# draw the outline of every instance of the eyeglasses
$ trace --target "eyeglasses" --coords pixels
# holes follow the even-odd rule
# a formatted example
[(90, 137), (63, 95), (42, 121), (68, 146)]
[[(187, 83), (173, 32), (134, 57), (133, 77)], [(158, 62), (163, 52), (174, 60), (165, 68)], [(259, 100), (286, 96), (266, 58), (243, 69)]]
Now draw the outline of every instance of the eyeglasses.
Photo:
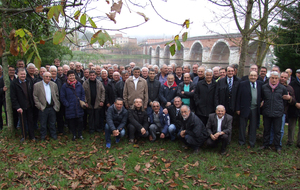
[(51, 78), (51, 76), (43, 76), (46, 78)]
[(155, 107), (161, 107), (159, 106), (152, 106)]

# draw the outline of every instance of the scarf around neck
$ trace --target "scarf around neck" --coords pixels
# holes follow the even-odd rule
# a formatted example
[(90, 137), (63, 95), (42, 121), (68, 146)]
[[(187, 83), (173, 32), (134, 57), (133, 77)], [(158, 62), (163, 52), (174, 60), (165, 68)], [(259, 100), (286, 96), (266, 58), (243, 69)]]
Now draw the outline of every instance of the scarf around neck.
[(68, 80), (67, 79), (67, 83), (73, 87), (75, 90), (75, 86), (77, 82), (76, 78), (73, 82), (72, 82)]
[(269, 80), (269, 84), (272, 89), (272, 92), (274, 92), (275, 88), (279, 85), (279, 81), (277, 84), (274, 85), (273, 86)]

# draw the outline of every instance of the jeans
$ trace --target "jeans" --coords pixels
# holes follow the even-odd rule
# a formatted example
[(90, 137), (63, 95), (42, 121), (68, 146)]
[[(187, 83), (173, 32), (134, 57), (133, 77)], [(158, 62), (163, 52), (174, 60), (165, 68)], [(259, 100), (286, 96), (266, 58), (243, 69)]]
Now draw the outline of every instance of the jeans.
[[(109, 124), (105, 124), (105, 135), (106, 143), (111, 143), (111, 137), (112, 131), (108, 125)], [(123, 128), (120, 132), (120, 134), (115, 138), (119, 139), (125, 136), (125, 129)]]
[(175, 125), (173, 124), (171, 124), (168, 128), (168, 130), (170, 137), (171, 140), (174, 141), (178, 132), (178, 131)]
[[(281, 133), (280, 142), (280, 146), (282, 146), (282, 140), (284, 133), (285, 120), (285, 116), (287, 115), (283, 114), (282, 119), (282, 123), (280, 133)], [(274, 137), (274, 129), (273, 125), (272, 125), (270, 133), (270, 145), (272, 145)]]

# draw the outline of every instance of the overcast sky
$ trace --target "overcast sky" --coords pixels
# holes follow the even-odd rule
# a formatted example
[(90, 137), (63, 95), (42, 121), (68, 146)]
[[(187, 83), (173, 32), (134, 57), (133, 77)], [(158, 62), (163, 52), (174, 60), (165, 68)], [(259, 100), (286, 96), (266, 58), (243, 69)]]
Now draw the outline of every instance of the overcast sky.
[[(152, 0), (154, 5), (159, 14), (166, 19), (176, 23), (182, 24), (188, 18), (192, 23), (188, 31), (190, 37), (194, 36), (209, 35), (219, 33), (223, 34), (227, 32), (230, 33), (237, 32), (234, 23), (225, 23), (222, 28), (219, 23), (211, 23), (215, 18), (214, 12), (218, 12), (220, 9), (219, 7), (210, 3), (206, 0)], [(149, 18), (148, 22), (138, 27), (126, 30), (122, 30), (123, 35), (131, 37), (154, 36), (162, 38), (163, 36), (170, 37), (176, 35), (181, 31), (182, 27), (177, 25), (166, 22), (157, 15), (151, 6), (150, 2), (147, 0), (132, 0), (130, 1), (146, 7), (144, 8), (140, 8), (131, 4), (128, 4), (131, 9), (131, 14), (124, 0), (121, 14), (117, 14), (116, 18), (117, 24), (115, 24), (111, 21), (102, 21), (96, 23), (98, 27), (111, 28), (116, 29), (136, 25), (143, 22), (144, 18), (135, 13), (138, 12), (142, 12)], [(95, 1), (88, 6), (88, 16), (94, 16), (103, 15), (110, 11), (110, 5), (106, 5), (103, 0), (99, 1)], [(121, 32), (116, 32), (108, 31), (110, 34), (119, 33)], [(216, 33), (210, 32), (205, 25), (211, 30)]]

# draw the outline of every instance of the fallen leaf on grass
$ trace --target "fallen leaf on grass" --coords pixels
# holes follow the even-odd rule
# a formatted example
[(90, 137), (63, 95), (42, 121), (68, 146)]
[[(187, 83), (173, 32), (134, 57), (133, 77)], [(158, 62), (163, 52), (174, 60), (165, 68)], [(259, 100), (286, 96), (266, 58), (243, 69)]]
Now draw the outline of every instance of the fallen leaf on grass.
[(133, 147), (135, 148), (139, 148), (139, 145), (138, 144), (134, 144)]
[(217, 182), (215, 183), (210, 185), (213, 186), (221, 186), (221, 184)]
[(167, 161), (165, 158), (161, 158), (162, 161), (165, 162)]
[(250, 174), (250, 172), (249, 171), (245, 171), (244, 174), (247, 178)]
[(135, 168), (134, 168), (136, 172), (139, 172), (140, 168), (140, 165), (136, 165)]
[(211, 166), (209, 170), (214, 171), (212, 170), (216, 170), (216, 166)]
[(172, 188), (177, 187), (179, 185), (175, 183), (171, 183), (170, 186)]
[(73, 189), (76, 189), (78, 187), (79, 183), (78, 180), (77, 182), (73, 182), (71, 185), (72, 190)]
[(186, 189), (188, 189), (190, 188), (186, 185), (181, 186)]
[(117, 190), (117, 187), (113, 185), (109, 185), (111, 186), (108, 186), (108, 190)]
[(179, 173), (178, 172), (174, 172), (175, 174), (175, 179), (179, 177)]
[(165, 182), (161, 179), (158, 179), (155, 183), (155, 184), (160, 183), (161, 183), (161, 184)]
[(278, 183), (275, 181), (268, 181), (269, 184), (273, 184), (277, 185)]
[(236, 173), (235, 176), (238, 177), (240, 176), (240, 173)]
[(166, 163), (165, 166), (167, 168), (171, 166), (171, 163)]
[(151, 164), (149, 162), (145, 164), (146, 169), (147, 168), (150, 168), (151, 166)]

